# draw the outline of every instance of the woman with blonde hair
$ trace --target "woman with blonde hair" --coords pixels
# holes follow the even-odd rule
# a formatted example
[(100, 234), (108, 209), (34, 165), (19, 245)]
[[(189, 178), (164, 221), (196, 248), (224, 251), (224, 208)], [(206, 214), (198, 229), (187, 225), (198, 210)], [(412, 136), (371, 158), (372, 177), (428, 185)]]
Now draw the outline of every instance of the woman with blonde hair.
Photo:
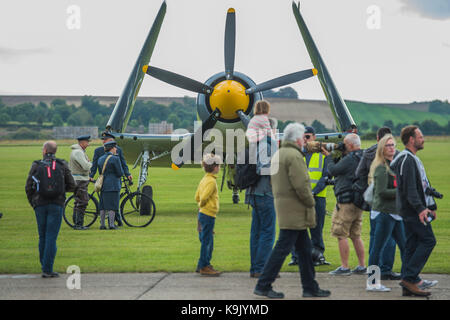
[[(402, 259), (403, 260), (406, 238), (402, 218), (396, 213), (396, 179), (395, 175), (390, 168), (390, 164), (394, 157), (396, 150), (396, 145), (394, 137), (390, 134), (386, 134), (378, 143), (375, 158), (371, 165), (369, 175), (369, 184), (373, 182), (374, 186), (373, 191), (373, 200), (371, 214), (371, 219), (375, 219), (375, 230), (372, 248), (369, 253), (369, 265), (374, 265), (381, 266), (381, 254), (391, 235), (396, 242), (400, 250)], [(366, 290), (373, 291), (391, 291), (382, 285), (380, 286), (369, 286)]]

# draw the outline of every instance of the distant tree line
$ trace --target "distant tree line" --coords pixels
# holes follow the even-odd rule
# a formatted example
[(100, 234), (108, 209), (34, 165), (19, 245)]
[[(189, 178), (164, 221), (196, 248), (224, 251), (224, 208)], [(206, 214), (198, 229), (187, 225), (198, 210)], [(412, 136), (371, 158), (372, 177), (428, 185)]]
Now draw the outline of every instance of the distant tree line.
[[(437, 136), (442, 135), (450, 135), (450, 121), (445, 125), (441, 125), (433, 120), (425, 120), (421, 122), (416, 121), (412, 123), (399, 123), (395, 124), (390, 120), (388, 120), (383, 123), (383, 126), (390, 127), (394, 135), (399, 136), (402, 128), (408, 125), (414, 125), (418, 126), (425, 135), (433, 135)], [(359, 132), (367, 138), (376, 138), (376, 133), (379, 128), (377, 125), (369, 126), (368, 122), (362, 121), (358, 128)]]
[[(47, 134), (37, 133), (42, 129), (50, 129), (54, 126), (97, 126), (101, 131), (105, 128), (114, 105), (104, 106), (92, 96), (83, 96), (79, 107), (68, 103), (62, 99), (55, 99), (48, 105), (42, 102), (35, 105), (31, 103), (24, 103), (9, 108), (0, 100), (0, 127), (15, 127), (16, 132), (8, 137), (14, 139), (45, 138)], [(195, 98), (185, 97), (179, 102), (172, 102), (168, 107), (151, 101), (137, 100), (127, 127), (136, 128), (142, 126), (147, 129), (149, 122), (154, 123), (165, 121), (173, 123), (174, 129), (185, 128), (192, 132), (194, 121), (197, 120), (196, 103)], [(432, 119), (412, 123), (417, 124), (425, 135), (450, 135), (450, 121), (445, 125), (441, 125)], [(263, 91), (264, 97), (298, 98), (297, 92), (289, 87), (279, 89), (277, 93), (273, 90)], [(433, 100), (429, 106), (429, 112), (441, 114), (450, 114), (450, 105), (448, 101)], [(358, 122), (358, 130), (364, 137), (373, 138), (378, 129), (378, 125), (370, 125), (368, 121)], [(402, 128), (410, 123), (395, 123), (391, 120), (387, 120), (382, 125), (392, 128), (394, 135), (399, 135)], [(316, 119), (311, 125), (319, 133), (332, 132), (336, 130), (328, 128)], [(281, 133), (287, 125), (294, 121), (282, 121), (278, 120), (278, 129)]]
[(429, 105), (429, 112), (431, 112), (439, 114), (450, 114), (450, 103), (447, 101), (433, 100)]
[[(113, 105), (108, 106), (103, 105), (91, 96), (83, 96), (79, 108), (72, 104), (68, 105), (66, 101), (62, 99), (55, 99), (48, 105), (42, 102), (35, 105), (31, 103), (25, 103), (10, 107), (5, 106), (0, 99), (0, 126), (10, 125), (45, 126), (49, 127), (58, 126), (96, 126), (101, 129), (105, 128), (108, 120), (113, 109)], [(169, 107), (158, 104), (152, 101), (145, 101), (137, 100), (129, 122), (129, 126), (134, 127), (138, 127), (142, 125), (148, 127), (149, 122), (159, 122), (165, 120), (174, 124), (174, 128), (193, 128), (193, 122), (196, 118), (196, 106), (194, 98), (186, 97), (182, 99), (182, 103), (172, 102)]]

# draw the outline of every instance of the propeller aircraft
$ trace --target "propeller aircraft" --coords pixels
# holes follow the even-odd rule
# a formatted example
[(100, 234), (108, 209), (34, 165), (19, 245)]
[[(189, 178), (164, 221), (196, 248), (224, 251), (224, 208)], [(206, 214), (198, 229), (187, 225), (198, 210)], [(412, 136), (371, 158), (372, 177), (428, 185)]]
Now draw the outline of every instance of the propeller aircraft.
[[(224, 70), (213, 75), (203, 83), (190, 78), (149, 64), (162, 24), (168, 6), (164, 0), (157, 14), (132, 71), (107, 123), (106, 130), (110, 132), (124, 152), (126, 159), (135, 166), (140, 165), (140, 171), (138, 179), (138, 191), (146, 183), (149, 165), (171, 165), (175, 170), (192, 161), (199, 163), (195, 156), (207, 142), (206, 136), (211, 129), (216, 129), (224, 133), (229, 129), (240, 133), (245, 141), (245, 131), (252, 115), (255, 102), (263, 99), (262, 91), (280, 87), (317, 76), (335, 119), (339, 133), (317, 134), (317, 141), (336, 142), (342, 140), (345, 134), (358, 131), (344, 100), (340, 95), (304, 21), (298, 4), (292, 2), (292, 9), (302, 37), (314, 68), (295, 72), (257, 84), (247, 75), (234, 70), (236, 38), (236, 13), (234, 8), (228, 9), (226, 16), (224, 44)], [(202, 124), (194, 133), (172, 134), (135, 134), (125, 133), (140, 88), (145, 74), (174, 86), (197, 93), (197, 115)], [(227, 175), (227, 186), (233, 190), (233, 203), (239, 202), (239, 191), (234, 185), (232, 175)], [(227, 157), (222, 157), (224, 161), (224, 177), (222, 181), (222, 188), (226, 170), (233, 170), (233, 162)], [(225, 139), (218, 150), (225, 150)], [(232, 152), (236, 155), (239, 150), (237, 145)]]

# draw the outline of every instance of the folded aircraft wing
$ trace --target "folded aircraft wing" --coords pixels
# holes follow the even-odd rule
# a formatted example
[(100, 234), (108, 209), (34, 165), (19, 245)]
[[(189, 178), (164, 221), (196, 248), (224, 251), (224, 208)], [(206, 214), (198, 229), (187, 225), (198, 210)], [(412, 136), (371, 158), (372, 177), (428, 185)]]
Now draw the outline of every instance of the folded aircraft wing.
[(354, 131), (356, 127), (355, 123), (344, 101), (341, 97), (322, 58), (301, 14), (299, 6), (293, 1), (292, 6), (294, 15), (300, 31), (314, 67), (318, 70), (318, 77), (328, 103), (335, 118), (338, 129), (342, 132), (347, 132)]

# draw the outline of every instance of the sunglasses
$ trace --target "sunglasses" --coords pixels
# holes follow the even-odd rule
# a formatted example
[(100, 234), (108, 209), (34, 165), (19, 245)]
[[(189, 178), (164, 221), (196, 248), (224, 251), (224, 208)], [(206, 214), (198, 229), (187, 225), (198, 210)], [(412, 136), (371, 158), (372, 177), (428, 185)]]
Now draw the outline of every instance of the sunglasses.
[(395, 144), (386, 144), (385, 147), (390, 148), (392, 148), (396, 146)]
[(310, 139), (311, 137), (311, 135), (305, 135), (306, 140), (307, 139)]

